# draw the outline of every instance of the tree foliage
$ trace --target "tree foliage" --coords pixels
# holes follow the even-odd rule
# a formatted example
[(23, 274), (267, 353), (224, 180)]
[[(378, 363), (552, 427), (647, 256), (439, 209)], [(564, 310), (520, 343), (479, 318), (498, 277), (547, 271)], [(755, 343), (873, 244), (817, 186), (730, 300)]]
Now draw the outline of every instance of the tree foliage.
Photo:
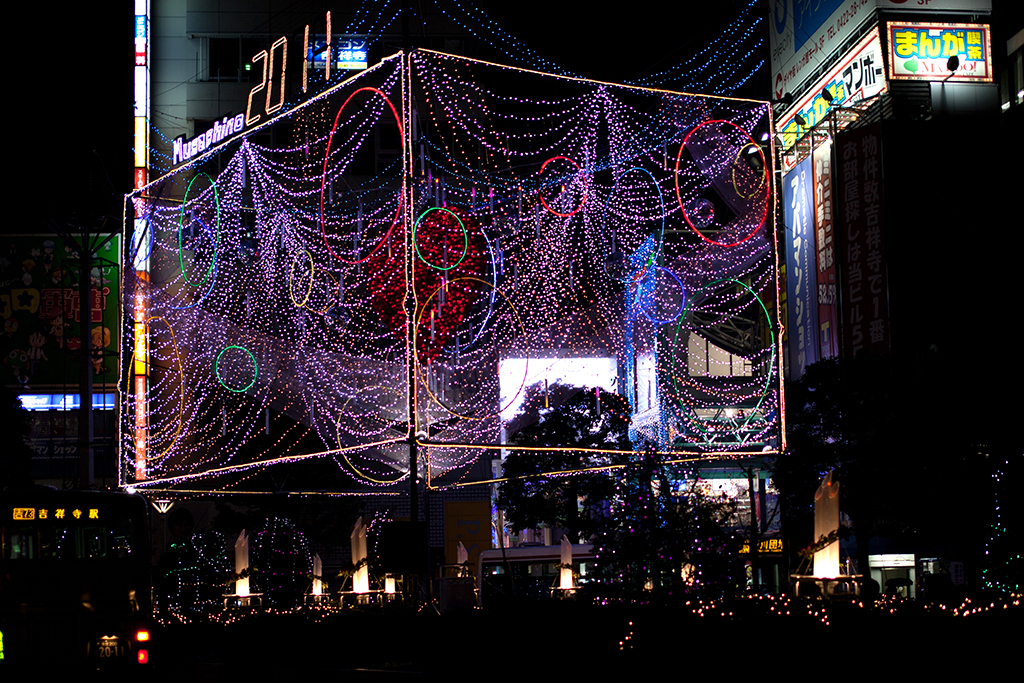
[(520, 424), (529, 422), (532, 412), (539, 419), (515, 432), (508, 441), (523, 449), (513, 448), (504, 464), (505, 481), (500, 486), (498, 504), (510, 526), (519, 529), (534, 528), (542, 524), (565, 529), (570, 538), (578, 542), (591, 534), (614, 490), (614, 477), (606, 470), (580, 471), (621, 463), (625, 456), (612, 453), (595, 453), (575, 449), (603, 449), (628, 453), (632, 448), (628, 437), (629, 407), (625, 398), (612, 393), (587, 389), (575, 389), (557, 385), (556, 394), (565, 401), (546, 412), (539, 407), (544, 397), (538, 384), (528, 390), (525, 408), (518, 417)]
[(852, 521), (861, 566), (866, 566), (869, 539), (878, 535), (913, 545), (947, 543), (956, 535), (969, 536), (966, 503), (973, 495), (974, 486), (963, 486), (956, 496), (939, 496), (952, 481), (977, 483), (977, 468), (972, 467), (958, 414), (954, 412), (946, 375), (927, 362), (897, 365), (887, 359), (863, 356), (850, 360), (823, 360), (809, 366), (803, 377), (787, 386), (786, 398), (788, 447), (775, 465), (773, 478), (780, 491), (784, 525), (792, 538), (791, 549), (812, 541), (813, 495), (821, 477), (830, 469), (841, 486), (840, 508)]
[[(635, 599), (643, 597), (661, 600), (691, 592), (718, 594), (728, 593), (740, 580), (734, 539), (723, 526), (735, 509), (735, 504), (723, 496), (708, 495), (697, 485), (692, 473), (678, 472), (671, 475), (667, 467), (659, 462), (654, 448), (632, 454), (629, 466), (620, 471), (610, 515), (604, 519), (602, 527), (594, 538), (598, 580), (593, 590), (604, 595)], [(681, 488), (676, 485), (680, 481), (685, 481)]]

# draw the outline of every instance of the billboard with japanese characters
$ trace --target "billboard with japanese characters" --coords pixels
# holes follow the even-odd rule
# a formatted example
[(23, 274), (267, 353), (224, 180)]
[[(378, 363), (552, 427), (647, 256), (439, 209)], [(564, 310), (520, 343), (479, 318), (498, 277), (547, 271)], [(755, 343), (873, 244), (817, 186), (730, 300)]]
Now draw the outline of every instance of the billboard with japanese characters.
[(0, 260), (0, 311), (4, 326), (4, 384), (24, 389), (43, 390), (76, 386), (79, 382), (83, 334), (91, 334), (93, 379), (95, 385), (114, 387), (117, 381), (118, 311), (120, 236), (93, 236), (99, 245), (89, 277), (92, 281), (92, 298), (90, 304), (90, 319), (84, 326), (81, 317), (78, 258), (75, 247), (56, 235), (11, 235), (4, 237)]
[[(807, 94), (779, 117), (777, 129), (781, 135), (784, 150), (791, 150), (796, 141), (809, 130), (823, 121), (833, 108), (851, 106), (885, 92), (887, 87), (884, 71), (883, 55), (878, 30), (874, 28), (828, 72), (810, 90)], [(798, 159), (787, 154), (784, 158), (784, 167), (788, 171)], [(826, 89), (832, 97), (831, 102), (827, 101), (822, 94)], [(798, 117), (804, 121), (804, 125), (799, 124)]]
[(842, 47), (874, 13), (876, 9), (897, 11), (901, 13), (986, 14), (991, 13), (991, 0), (769, 0), (769, 35), (773, 90), (775, 99), (781, 98), (785, 92), (796, 92), (823, 65), (829, 64)]
[[(992, 59), (989, 26), (971, 24), (904, 23), (888, 22), (890, 77), (894, 79), (925, 80), (944, 80), (964, 82), (992, 82)], [(950, 58), (956, 56), (958, 64), (952, 75), (948, 67)]]
[(771, 0), (771, 15), (769, 19), (772, 75), (774, 96), (777, 100), (786, 92), (795, 92), (803, 82), (852, 36), (855, 29), (870, 16), (874, 9), (874, 0)]
[(836, 143), (836, 186), (841, 194), (841, 251), (840, 266), (843, 273), (842, 298), (843, 356), (851, 358), (864, 351), (886, 355), (890, 348), (890, 328), (888, 308), (888, 291), (883, 233), (884, 203), (882, 176), (882, 140), (880, 124), (874, 124), (839, 134)]
[(834, 204), (832, 174), (831, 142), (826, 142), (815, 149), (811, 155), (814, 169), (814, 202), (817, 292), (820, 358), (836, 358), (839, 354), (837, 333), (839, 328), (838, 317), (837, 275), (835, 264), (835, 250), (836, 242), (833, 229), (833, 208)]
[(815, 263), (814, 192), (812, 160), (808, 157), (785, 176), (784, 185), (784, 203), (785, 230), (784, 234), (787, 300), (788, 356), (786, 366), (787, 379), (796, 379), (803, 375), (807, 366), (818, 360), (818, 315), (816, 297), (817, 280)]

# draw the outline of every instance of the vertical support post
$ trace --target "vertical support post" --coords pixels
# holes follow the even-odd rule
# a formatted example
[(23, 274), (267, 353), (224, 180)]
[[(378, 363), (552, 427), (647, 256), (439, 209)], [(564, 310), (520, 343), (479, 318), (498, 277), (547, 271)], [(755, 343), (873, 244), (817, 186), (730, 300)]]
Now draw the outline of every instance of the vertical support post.
[(749, 541), (752, 582), (752, 589), (755, 594), (759, 591), (759, 581), (758, 570), (759, 568), (758, 555), (760, 535), (760, 526), (758, 520), (756, 494), (754, 487), (755, 480), (753, 466), (746, 470), (748, 486), (748, 494), (750, 509), (750, 526)]
[(79, 463), (78, 489), (91, 489), (94, 485), (94, 462), (93, 445), (94, 435), (92, 401), (92, 375), (91, 283), (92, 256), (89, 230), (86, 226), (79, 246), (79, 277), (80, 317), (82, 361), (80, 369)]
[[(409, 137), (412, 129), (411, 56), (407, 48), (402, 54), (402, 100), (401, 104), (403, 125), (403, 236), (405, 247), (406, 296), (404, 302), (406, 326), (407, 436), (409, 455), (410, 528), (412, 532), (412, 563), (428, 582), (426, 543), (428, 534), (419, 535), (419, 509), (418, 450), (417, 435), (419, 431), (416, 383), (417, 374), (415, 349), (416, 337), (415, 323), (418, 306), (415, 285), (415, 248), (412, 242), (412, 232), (409, 228), (413, 221), (414, 193), (412, 151), (414, 141)], [(418, 593), (414, 584), (412, 598), (414, 604), (418, 603)], [(403, 7), (403, 17), (407, 17), (408, 9)]]

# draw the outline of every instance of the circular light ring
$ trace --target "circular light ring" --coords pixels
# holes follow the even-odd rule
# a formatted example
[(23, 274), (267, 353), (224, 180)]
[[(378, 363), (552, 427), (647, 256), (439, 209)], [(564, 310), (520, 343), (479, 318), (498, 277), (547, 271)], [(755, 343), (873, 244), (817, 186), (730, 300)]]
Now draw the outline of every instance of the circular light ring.
[[(243, 393), (249, 390), (255, 384), (258, 373), (258, 365), (254, 356), (246, 347), (238, 345), (230, 345), (223, 348), (218, 354), (215, 361), (215, 373), (219, 383), (226, 389), (235, 393)], [(239, 389), (232, 388), (225, 383), (219, 372), (219, 363), (223, 354), (231, 349), (239, 349), (245, 352), (249, 357), (252, 362), (254, 370), (251, 382), (243, 388)]]
[(341, 288), (341, 279), (335, 278), (335, 275), (331, 271), (323, 270), (321, 271), (326, 273), (334, 282), (332, 289), (336, 289), (335, 296), (331, 299), (326, 307), (320, 310), (312, 309), (306, 306), (307, 310), (317, 314), (323, 315), (327, 313), (338, 305), (338, 294)]
[(685, 309), (686, 301), (685, 289), (679, 277), (669, 269), (661, 266), (654, 266), (655, 270), (652, 274), (655, 279), (655, 289), (654, 296), (656, 296), (657, 288), (657, 273), (659, 270), (668, 273), (676, 282), (679, 286), (681, 294), (681, 299), (678, 311), (670, 318), (663, 320), (658, 319), (654, 317), (647, 312), (647, 306), (641, 301), (640, 311), (652, 322), (656, 324), (668, 324), (678, 319)]
[(675, 167), (675, 188), (678, 202), (683, 216), (687, 223), (702, 239), (711, 244), (724, 247), (733, 247), (743, 243), (752, 238), (766, 222), (768, 210), (768, 199), (767, 186), (765, 190), (765, 197), (764, 210), (759, 223), (745, 238), (733, 243), (724, 243), (713, 240), (704, 235), (690, 220), (682, 199), (679, 183), (679, 172), (682, 153), (690, 137), (703, 126), (716, 123), (727, 124), (737, 129), (746, 137), (750, 144), (757, 146), (758, 151), (764, 163), (764, 156), (760, 148), (747, 132), (735, 124), (727, 120), (713, 119), (699, 124), (688, 133), (680, 146)]
[(398, 206), (394, 217), (389, 228), (379, 242), (364, 258), (353, 261), (347, 260), (335, 253), (331, 248), (327, 240), (324, 218), (324, 198), (326, 182), (327, 168), (329, 160), (332, 140), (342, 113), (353, 97), (362, 92), (367, 91), (376, 93), (382, 97), (391, 110), (398, 126), (399, 135), (402, 145), (403, 158), (405, 157), (406, 143), (402, 123), (397, 111), (386, 95), (380, 90), (374, 87), (366, 86), (352, 92), (338, 110), (328, 140), (322, 172), (319, 210), (319, 221), (324, 244), (331, 255), (343, 263), (350, 265), (355, 265), (363, 263), (370, 259), (386, 242), (395, 226), (401, 213), (402, 201), (406, 187), (406, 181), (404, 173), (402, 183), (398, 196)]
[[(387, 420), (374, 410), (379, 408), (382, 412), (389, 409), (383, 405), (389, 393), (393, 395), (393, 405), (397, 405), (406, 399), (404, 385), (401, 389), (383, 384), (375, 384), (369, 386), (352, 389), (350, 393), (346, 393), (344, 403), (338, 410), (339, 419), (336, 425), (336, 430), (340, 440), (341, 418), (347, 415), (353, 419), (353, 425), (346, 425), (346, 433), (352, 437), (365, 438), (373, 438), (384, 437), (387, 431), (394, 428), (395, 423)], [(365, 415), (365, 420), (361, 422), (355, 420), (356, 416), (346, 413), (350, 405), (363, 394), (367, 394), (376, 390), (381, 390), (378, 394), (363, 402), (369, 407)], [(324, 445), (330, 447), (325, 439)]]
[[(751, 199), (761, 188), (764, 185), (767, 174), (767, 169), (763, 168), (759, 184), (750, 195), (745, 195), (739, 191), (736, 178), (736, 168), (739, 164), (744, 150), (751, 146), (760, 151), (760, 146), (753, 142), (744, 145), (740, 148), (734, 161), (732, 171), (732, 185), (737, 195), (744, 199)], [(765, 160), (762, 153), (762, 161)]]
[(291, 300), (296, 307), (304, 307), (308, 301), (311, 293), (315, 271), (315, 265), (311, 255), (306, 249), (302, 249), (302, 253), (304, 253), (309, 261), (310, 265), (310, 272), (309, 281), (304, 298), (301, 303), (297, 301), (294, 292), (294, 267), (297, 259), (293, 258), (290, 265), (289, 280), (289, 292)]
[(659, 201), (661, 205), (661, 227), (657, 247), (652, 252), (651, 256), (638, 275), (632, 278), (618, 278), (611, 276), (614, 280), (627, 283), (637, 283), (643, 278), (649, 268), (658, 257), (663, 247), (666, 213), (663, 194), (657, 181), (649, 171), (640, 167), (632, 167), (619, 175), (607, 197), (604, 209), (604, 225), (608, 225), (608, 209), (611, 198), (622, 179), (631, 172), (636, 171), (647, 173), (658, 192)]
[[(199, 288), (214, 271), (217, 261), (220, 230), (220, 220), (219, 197), (216, 184), (206, 172), (199, 172), (192, 178), (187, 187), (181, 206), (177, 235), (178, 239), (178, 253), (181, 273), (186, 284)], [(193, 183), (201, 176), (205, 176), (209, 181), (213, 190), (216, 214), (216, 221), (213, 239), (214, 245), (214, 256), (209, 269), (201, 282), (195, 284), (189, 280), (185, 270), (182, 245), (182, 232), (186, 207), (190, 190)], [(201, 225), (206, 225), (200, 222)]]
[[(744, 427), (751, 420), (768, 393), (775, 367), (776, 347), (774, 331), (768, 311), (764, 303), (754, 290), (741, 281), (730, 278), (724, 278), (707, 283), (696, 290), (690, 300), (692, 301), (696, 294), (708, 288), (721, 283), (730, 282), (739, 285), (748, 291), (756, 300), (764, 312), (771, 338), (771, 357), (769, 361), (770, 370), (766, 375), (765, 385), (757, 402), (751, 410), (743, 424)], [(673, 346), (678, 349), (679, 340), (686, 309), (690, 308), (688, 301), (680, 318)], [(673, 385), (677, 398), (681, 395), (675, 373), (672, 373)]]
[[(170, 185), (160, 184), (156, 189), (156, 194), (150, 198), (151, 201), (146, 204), (148, 211), (146, 215), (142, 220), (146, 222), (150, 229), (149, 248), (146, 258), (149, 259), (152, 255), (153, 249), (156, 242), (156, 226), (153, 217), (157, 212), (154, 207), (155, 203), (163, 200), (164, 189)], [(137, 271), (132, 267), (131, 270), (136, 282), (140, 283), (151, 284), (140, 278)]]
[[(149, 248), (145, 257), (141, 260), (148, 260), (152, 254), (153, 248), (153, 244), (155, 240), (152, 232), (153, 226), (152, 221), (147, 217), (142, 219), (148, 229), (142, 233), (149, 236), (147, 240)], [(129, 262), (134, 265), (138, 257), (138, 252), (139, 246), (137, 237), (140, 233), (134, 230), (129, 251)]]
[(493, 312), (494, 306), (495, 294), (497, 287), (498, 270), (497, 269), (496, 256), (485, 231), (481, 227), (481, 233), (484, 237), (491, 259), (492, 282), (491, 283), (491, 294), (488, 300), (488, 305), (487, 312), (478, 331), (466, 345), (464, 348), (468, 350), (482, 335)]
[(351, 470), (360, 477), (371, 482), (384, 485), (398, 483), (409, 477), (409, 472), (407, 471), (401, 474), (397, 479), (387, 480), (376, 479), (358, 469), (345, 454), (344, 452), (339, 453)]
[[(468, 253), (468, 232), (463, 222), (459, 216), (447, 208), (437, 207), (431, 207), (424, 211), (419, 217), (414, 224), (412, 235), (412, 240), (416, 253), (420, 260), (436, 270), (447, 271), (456, 267), (462, 263)], [(429, 213), (434, 211), (442, 211), (456, 218), (463, 232), (464, 247), (462, 254), (456, 263), (450, 266), (439, 266), (428, 261), (424, 258), (419, 249), (417, 239), (417, 230), (420, 223)]]
[[(148, 333), (151, 321), (158, 320), (164, 322), (171, 334), (171, 339), (179, 374), (179, 383), (181, 390), (178, 425), (174, 438), (171, 442), (160, 454), (153, 458), (147, 458), (147, 463), (158, 461), (168, 454), (176, 444), (180, 437), (184, 425), (185, 385), (183, 371), (183, 366), (173, 329), (169, 322), (161, 316), (152, 316), (143, 321), (143, 332)], [(136, 355), (139, 345), (137, 341), (133, 346), (133, 350), (129, 366), (134, 374), (134, 364), (137, 357)], [(144, 348), (149, 349), (151, 345), (146, 340)], [(155, 436), (149, 440), (155, 440)]]
[[(431, 301), (440, 291), (444, 284), (437, 287), (425, 301), (417, 317), (413, 333), (413, 347), (418, 375), (425, 391), (436, 403), (448, 412), (460, 418), (470, 420), (483, 420), (498, 416), (504, 410), (510, 406), (524, 389), (529, 367), (529, 350), (527, 347), (526, 360), (523, 378), (519, 388), (506, 405), (502, 407), (496, 412), (479, 417), (460, 414), (442, 403), (429, 389), (429, 384), (422, 374), (422, 365), (419, 360), (417, 339), (424, 312), (428, 309)], [(505, 300), (519, 325), (523, 335), (523, 339), (526, 339), (525, 327), (516, 308), (504, 293), (498, 287), (493, 288)], [(467, 276), (451, 280), (446, 284), (450, 285), (463, 280), (472, 281), (493, 287), (491, 283), (475, 277)]]
[(407, 471), (401, 474), (398, 478), (387, 480), (377, 479), (365, 473), (355, 466), (347, 456), (342, 443), (340, 430), (341, 418), (344, 408), (343, 407), (336, 422), (336, 434), (338, 442), (339, 454), (351, 470), (359, 477), (373, 483), (385, 485), (392, 484), (400, 482), (409, 476), (409, 472)]
[[(561, 213), (554, 210), (548, 205), (540, 189), (537, 190), (542, 204), (549, 212), (558, 217), (567, 218), (574, 216), (582, 209), (588, 196), (588, 183), (585, 175), (584, 178), (584, 196), (575, 210), (570, 213)], [(558, 155), (550, 158), (543, 163), (537, 176), (542, 174), (549, 163), (558, 159), (563, 159), (574, 165), (577, 169), (577, 173), (581, 173), (582, 169), (576, 162), (567, 157)]]

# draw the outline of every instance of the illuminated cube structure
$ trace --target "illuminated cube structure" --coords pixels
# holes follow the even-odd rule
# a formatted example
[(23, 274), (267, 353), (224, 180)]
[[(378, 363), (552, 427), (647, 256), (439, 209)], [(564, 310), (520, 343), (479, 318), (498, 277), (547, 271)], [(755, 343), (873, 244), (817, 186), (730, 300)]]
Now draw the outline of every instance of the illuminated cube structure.
[[(503, 424), (519, 409), (528, 385), (560, 382), (624, 394), (632, 407), (634, 442), (653, 442), (666, 457), (727, 457), (780, 450), (780, 342), (769, 104), (638, 88), (547, 75), (424, 50), (397, 56), (268, 114), (248, 113), (180, 145), (181, 165), (126, 199), (125, 281), (120, 470), (123, 483), (151, 490), (261, 490), (266, 472), (301, 463), (319, 491), (394, 486), (408, 476), (408, 440), (420, 432), (422, 478), (464, 477), (469, 465), (504, 442)], [(352, 171), (368, 159), (384, 171), (369, 179)]]

